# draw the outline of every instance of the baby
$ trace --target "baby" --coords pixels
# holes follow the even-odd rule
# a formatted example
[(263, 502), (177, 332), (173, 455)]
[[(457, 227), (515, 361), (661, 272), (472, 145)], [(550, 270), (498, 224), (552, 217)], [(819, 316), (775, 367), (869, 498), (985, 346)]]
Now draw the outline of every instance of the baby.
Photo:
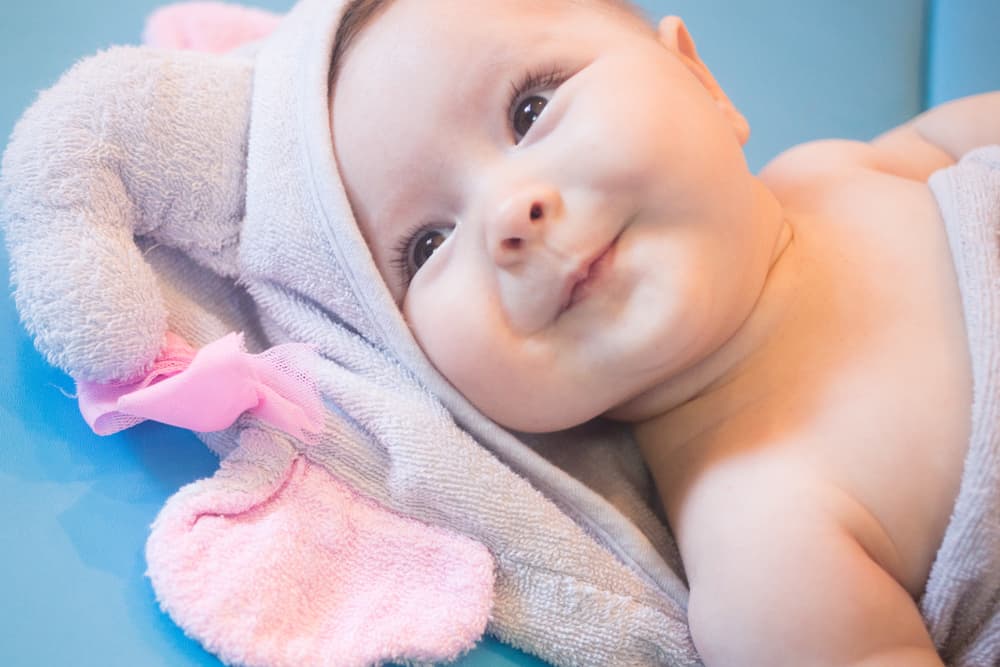
[(929, 112), (871, 142), (825, 141), (794, 147), (754, 176), (743, 159), (749, 127), (706, 68), (680, 18), (664, 18), (656, 31), (622, 3), (585, 0), (462, 2), (458, 0), (363, 0), (353, 3), (339, 33), (330, 103), (335, 154), (349, 199), (373, 257), (419, 344), (437, 369), (480, 410), (510, 430), (541, 433), (569, 428), (602, 415), (631, 424), (680, 548), (691, 592), (688, 613), (694, 643), (707, 665), (942, 665), (917, 606), (953, 511), (970, 435), (972, 373), (960, 291), (947, 234), (927, 178), (975, 147), (1000, 141), (1000, 94), (970, 98)]
[[(39, 351), (76, 380), (82, 411), (96, 432), (109, 433), (149, 418), (196, 430), (221, 459), (219, 472), (174, 494), (151, 529), (146, 561), (158, 602), (180, 626), (227, 663), (261, 665), (426, 663), (456, 659), (486, 633), (559, 665), (939, 665), (989, 667), (1000, 661), (1000, 256), (1000, 148), (997, 125), (1000, 96), (973, 98), (933, 111), (869, 144), (824, 141), (791, 150), (754, 176), (743, 159), (748, 126), (702, 63), (680, 19), (666, 17), (656, 30), (621, 0), (300, 0), (268, 37), (223, 56), (122, 46), (79, 62), (24, 113), (3, 155), (0, 212), (18, 310)], [(654, 511), (650, 471), (673, 537)]]

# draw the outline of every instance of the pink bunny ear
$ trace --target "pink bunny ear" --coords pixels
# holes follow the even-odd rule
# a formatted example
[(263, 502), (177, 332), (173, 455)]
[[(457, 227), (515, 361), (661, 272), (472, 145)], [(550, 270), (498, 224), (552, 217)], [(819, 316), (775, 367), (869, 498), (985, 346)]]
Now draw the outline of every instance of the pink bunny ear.
[(148, 572), (162, 606), (182, 628), (227, 663), (274, 667), (311, 664), (368, 665), (391, 661), (451, 661), (470, 649), (484, 632), (493, 598), (493, 561), (485, 546), (465, 537), (400, 516), (371, 501), (261, 431), (245, 431), (240, 446), (213, 477), (187, 486), (170, 500), (156, 520), (147, 547)]
[(143, 40), (146, 45), (162, 48), (200, 51), (214, 53), (224, 53), (250, 42), (263, 38), (272, 32), (280, 20), (281, 16), (264, 10), (217, 2), (184, 2), (165, 6), (156, 10), (147, 20)]

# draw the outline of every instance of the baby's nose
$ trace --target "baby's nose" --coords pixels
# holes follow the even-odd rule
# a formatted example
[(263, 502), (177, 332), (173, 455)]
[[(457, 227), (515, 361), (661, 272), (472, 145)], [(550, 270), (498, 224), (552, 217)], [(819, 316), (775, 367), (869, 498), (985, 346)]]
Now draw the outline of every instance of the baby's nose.
[(530, 250), (544, 234), (546, 227), (561, 215), (562, 201), (560, 194), (555, 188), (545, 187), (526, 187), (501, 202), (494, 212), (494, 219), (489, 226), (487, 239), (491, 251), (497, 264), (501, 266), (509, 266), (521, 261)]

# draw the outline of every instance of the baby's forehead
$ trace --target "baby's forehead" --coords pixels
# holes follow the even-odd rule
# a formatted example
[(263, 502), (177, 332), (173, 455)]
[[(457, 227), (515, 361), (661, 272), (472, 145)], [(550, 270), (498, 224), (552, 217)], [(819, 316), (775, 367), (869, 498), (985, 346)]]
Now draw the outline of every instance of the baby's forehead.
[(339, 54), (341, 61), (331, 90), (330, 109), (333, 146), (343, 185), (357, 222), (379, 265), (385, 265), (401, 220), (447, 215), (457, 204), (459, 185), (471, 177), (461, 165), (509, 141), (508, 117), (513, 93), (541, 71), (576, 72), (608, 45), (631, 44), (638, 28), (652, 34), (650, 26), (627, 14), (619, 21), (609, 20), (610, 0), (362, 0), (355, 6), (371, 10), (363, 27)]
[[(495, 3), (491, 0), (482, 3), (465, 0), (350, 0), (345, 8), (336, 36), (330, 71), (331, 97), (333, 92), (333, 85), (342, 66), (353, 46), (363, 33), (393, 6), (409, 2), (419, 5), (420, 12), (430, 15), (439, 12), (445, 15), (452, 14), (460, 7), (466, 9), (477, 6), (481, 9), (491, 9), (502, 8), (513, 16), (520, 12), (547, 13), (553, 21), (557, 21), (560, 10), (587, 11), (598, 12), (607, 18), (625, 22), (643, 31), (649, 31), (653, 28), (641, 10), (629, 0), (532, 0), (526, 3), (507, 0)], [(507, 31), (517, 31), (519, 27), (516, 22), (502, 22), (490, 21), (490, 35), (498, 36)], [(473, 12), (480, 15), (485, 22), (487, 11)]]

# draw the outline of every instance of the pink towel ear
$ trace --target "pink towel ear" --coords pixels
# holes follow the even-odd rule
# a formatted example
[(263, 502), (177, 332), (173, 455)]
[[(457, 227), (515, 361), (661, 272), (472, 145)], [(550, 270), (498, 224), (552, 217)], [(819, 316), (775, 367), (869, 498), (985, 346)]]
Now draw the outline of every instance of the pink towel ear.
[(213, 53), (224, 53), (252, 41), (258, 40), (270, 34), (280, 21), (280, 16), (264, 10), (219, 2), (184, 2), (164, 6), (158, 9), (147, 19), (143, 40), (146, 45), (160, 48), (192, 50)]
[(323, 470), (288, 450), (284, 452), (262, 431), (245, 432), (240, 447), (213, 478), (190, 484), (172, 498), (156, 520), (147, 547), (149, 574), (162, 606), (179, 625), (227, 663), (270, 666), (321, 664), (362, 666), (389, 661), (451, 661), (470, 649), (484, 632), (493, 597), (493, 560), (484, 546), (465, 537), (400, 516), (361, 496)]

